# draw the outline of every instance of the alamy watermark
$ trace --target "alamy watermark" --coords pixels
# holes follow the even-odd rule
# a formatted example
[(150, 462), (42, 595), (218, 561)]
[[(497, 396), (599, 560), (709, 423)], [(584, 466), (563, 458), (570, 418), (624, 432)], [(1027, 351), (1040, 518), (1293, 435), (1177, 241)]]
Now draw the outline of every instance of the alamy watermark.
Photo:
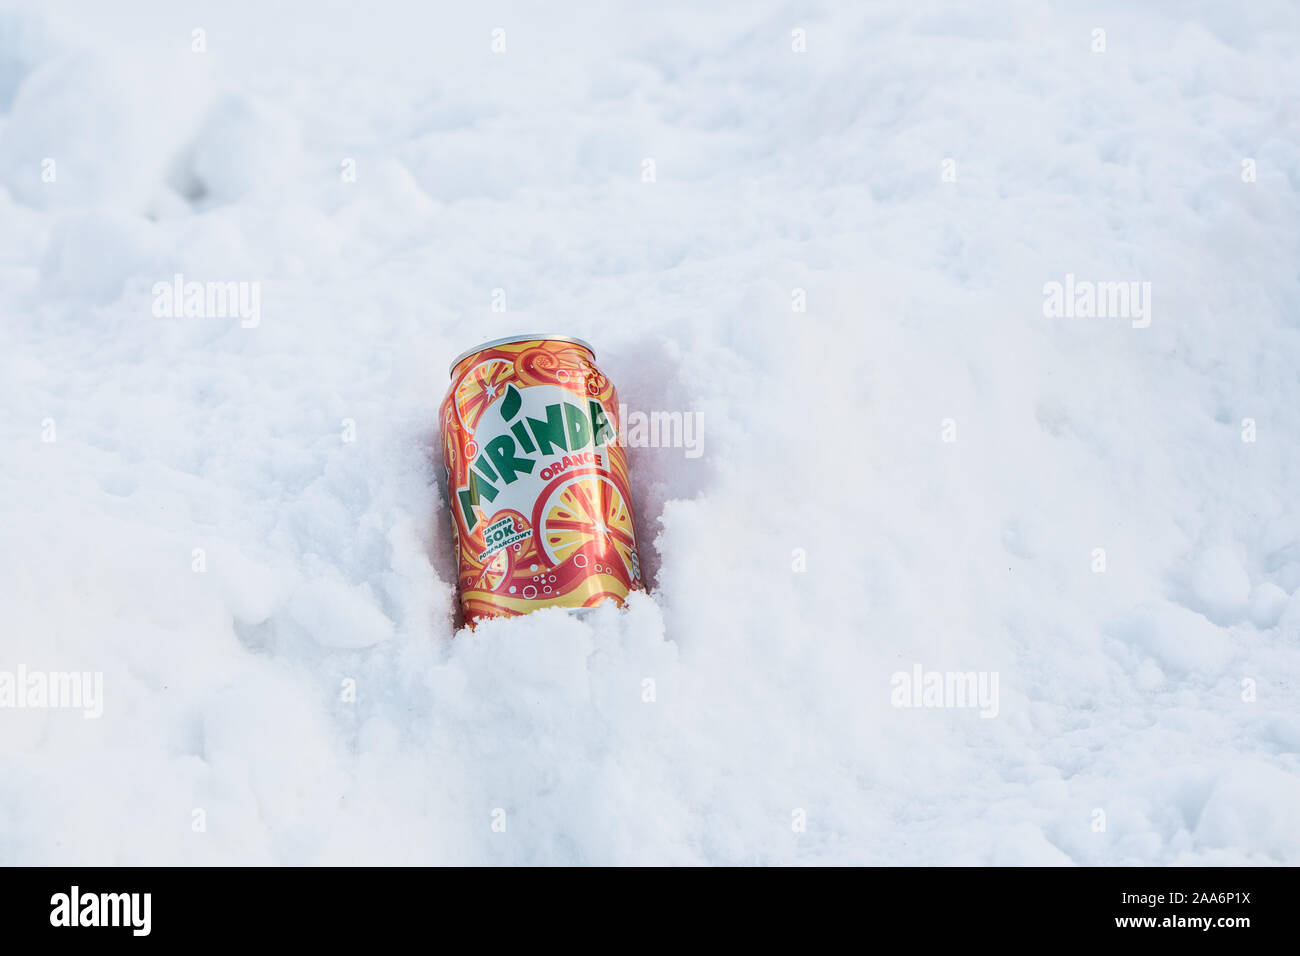
[(917, 662), (910, 671), (897, 671), (891, 677), (891, 705), (898, 708), (978, 709), (981, 718), (995, 718), (999, 711), (999, 673), (995, 671), (927, 671)]
[(1145, 328), (1150, 325), (1152, 302), (1150, 281), (1120, 281), (1096, 282), (1089, 280), (1077, 280), (1073, 273), (1067, 273), (1064, 282), (1050, 281), (1043, 285), (1043, 315), (1049, 318), (1113, 318), (1130, 319), (1133, 328)]
[(53, 927), (128, 928), (136, 938), (150, 935), (152, 894), (148, 892), (98, 893), (81, 891), (79, 885), (72, 885), (68, 893), (57, 893), (50, 897), (51, 910), (48, 923)]
[(682, 448), (687, 459), (699, 458), (703, 453), (703, 413), (696, 411), (653, 411), (629, 410), (627, 405), (620, 403), (618, 410), (618, 445), (623, 447)]
[(153, 300), (152, 315), (163, 318), (239, 318), (242, 328), (256, 328), (261, 322), (260, 301), (260, 281), (186, 281), (184, 275), (177, 272), (170, 282), (162, 281), (155, 283), (152, 288)]
[(0, 670), (0, 709), (80, 709), (86, 719), (97, 719), (103, 715), (103, 673), (70, 671), (29, 671), (23, 664), (15, 672)]

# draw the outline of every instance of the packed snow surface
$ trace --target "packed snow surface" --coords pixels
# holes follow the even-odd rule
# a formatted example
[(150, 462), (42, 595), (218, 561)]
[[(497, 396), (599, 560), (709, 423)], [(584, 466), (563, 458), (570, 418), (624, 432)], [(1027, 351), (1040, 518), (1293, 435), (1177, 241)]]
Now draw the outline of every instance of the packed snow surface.
[[(1292, 3), (887, 2), (568, 4), (56, 2), (0, 7), (0, 678), (24, 672), (102, 674), (102, 716), (50, 705), (0, 708), (0, 863), (665, 863), (1300, 864), (1300, 226), (1300, 10)], [(701, 424), (701, 446), (630, 449), (647, 593), (582, 619), (557, 610), (460, 630), (436, 419), (450, 357), (481, 339), (541, 328), (588, 338), (631, 411), (680, 413)], [(188, 315), (156, 291), (179, 277), (248, 291), (240, 314)]]

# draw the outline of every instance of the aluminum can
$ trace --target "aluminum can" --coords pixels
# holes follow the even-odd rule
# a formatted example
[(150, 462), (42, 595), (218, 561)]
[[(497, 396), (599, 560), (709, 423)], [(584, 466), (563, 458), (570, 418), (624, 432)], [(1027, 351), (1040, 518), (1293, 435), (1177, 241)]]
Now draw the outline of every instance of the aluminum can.
[(636, 543), (626, 451), (619, 441), (618, 400), (613, 384), (596, 364), (594, 349), (582, 340), (566, 335), (530, 334), (496, 339), (461, 354), (451, 363), (451, 382), (440, 411), (447, 492), (458, 559), (458, 588), (465, 621), (471, 625), (486, 617), (511, 616), (550, 606), (584, 609), (611, 599), (621, 604), (630, 591), (644, 589)]

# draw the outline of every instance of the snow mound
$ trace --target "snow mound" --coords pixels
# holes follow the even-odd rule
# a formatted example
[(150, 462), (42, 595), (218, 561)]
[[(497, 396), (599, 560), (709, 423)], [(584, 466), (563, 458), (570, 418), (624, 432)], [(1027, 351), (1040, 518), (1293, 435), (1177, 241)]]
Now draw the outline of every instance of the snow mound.
[[(1294, 505), (1300, 434), (1300, 127), (1289, 95), (1300, 86), (1300, 12), (1280, 0), (1243, 9), (1015, 2), (991, 17), (946, 0), (878, 5), (612, 5), (570, 21), (515, 2), (484, 13), (404, 2), (353, 17), (342, 8), (229, 0), (192, 23), (165, 4), (0, 7), (0, 601), (5, 609), (0, 672), (102, 674), (102, 717), (53, 707), (0, 707), (0, 864), (333, 863), (839, 863), (1110, 864), (1299, 863), (1300, 520)], [(449, 358), (478, 340), (540, 327), (588, 338), (630, 410), (693, 416), (700, 443), (629, 449), (648, 594), (583, 618), (553, 611), (460, 631), (436, 418)], [(250, 312), (188, 312), (164, 296), (174, 283), (232, 284)]]

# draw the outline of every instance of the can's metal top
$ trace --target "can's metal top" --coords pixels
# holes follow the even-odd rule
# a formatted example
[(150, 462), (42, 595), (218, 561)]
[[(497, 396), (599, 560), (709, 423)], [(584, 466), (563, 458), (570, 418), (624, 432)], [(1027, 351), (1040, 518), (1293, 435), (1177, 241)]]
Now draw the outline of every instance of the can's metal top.
[(486, 349), (508, 344), (530, 341), (550, 341), (570, 343), (575, 344), (587, 350), (595, 358), (594, 348), (587, 342), (579, 338), (567, 335), (547, 333), (528, 333), (507, 336), (487, 341), (468, 349), (457, 356), (452, 362), (449, 368), (449, 376), (453, 375), (456, 368), (462, 361), (478, 352)]

